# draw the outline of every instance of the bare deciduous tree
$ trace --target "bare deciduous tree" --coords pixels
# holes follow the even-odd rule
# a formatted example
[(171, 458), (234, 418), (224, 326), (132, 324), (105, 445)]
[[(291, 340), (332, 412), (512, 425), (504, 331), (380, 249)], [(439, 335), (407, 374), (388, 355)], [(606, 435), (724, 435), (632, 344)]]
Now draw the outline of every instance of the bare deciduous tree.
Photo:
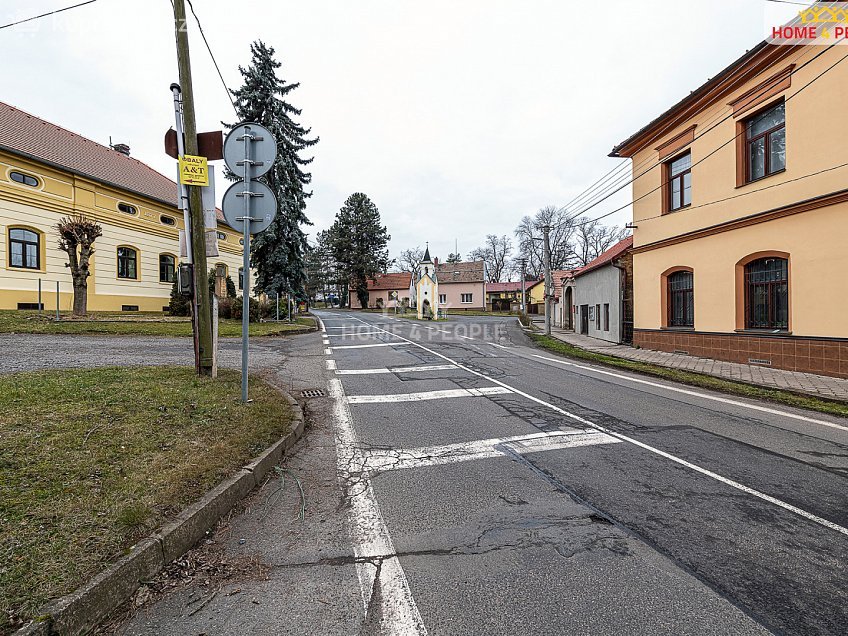
[(596, 258), (605, 251), (629, 235), (629, 230), (622, 227), (602, 225), (598, 220), (591, 220), (581, 216), (576, 222), (576, 239), (575, 244), (579, 261), (579, 266), (583, 266)]
[(400, 272), (412, 272), (414, 280), (417, 280), (419, 273), (419, 266), (424, 254), (424, 250), (419, 246), (401, 251), (397, 259), (395, 259), (395, 268)]
[(85, 315), (87, 311), (87, 279), (90, 275), (90, 259), (94, 251), (93, 244), (102, 234), (102, 228), (96, 221), (90, 220), (81, 215), (77, 215), (62, 218), (56, 226), (60, 237), (57, 247), (67, 253), (69, 262), (65, 265), (71, 270), (74, 297), (73, 304), (73, 315)]
[(546, 225), (550, 225), (551, 265), (552, 270), (570, 269), (576, 265), (578, 259), (574, 248), (575, 232), (575, 220), (569, 217), (565, 209), (554, 206), (544, 206), (532, 217), (528, 215), (524, 217), (515, 231), (519, 246), (520, 257), (527, 260), (526, 272), (537, 280), (543, 275), (543, 244), (542, 240), (543, 232), (542, 228)]
[(504, 274), (508, 272), (510, 261), (510, 255), (512, 254), (513, 248), (511, 239), (505, 235), (499, 236), (490, 233), (486, 238), (484, 245), (473, 250), (469, 255), (470, 260), (485, 260), (487, 277), (488, 282), (499, 282)]

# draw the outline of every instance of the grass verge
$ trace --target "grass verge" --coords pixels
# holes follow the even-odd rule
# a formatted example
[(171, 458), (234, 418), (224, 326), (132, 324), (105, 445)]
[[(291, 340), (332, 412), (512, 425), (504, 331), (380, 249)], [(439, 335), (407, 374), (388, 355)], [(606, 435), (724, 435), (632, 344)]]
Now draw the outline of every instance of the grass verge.
[[(190, 319), (164, 316), (160, 314), (92, 313), (86, 318), (73, 318), (68, 314), (61, 314), (62, 320), (54, 321), (55, 314), (46, 313), (42, 315), (35, 311), (21, 311), (7, 310), (0, 312), (0, 333), (53, 334), (161, 336), (188, 337), (192, 336), (192, 327)], [(273, 336), (284, 335), (289, 332), (299, 332), (315, 326), (313, 317), (299, 317), (294, 323), (279, 322), (250, 323), (249, 336)], [(241, 337), (241, 320), (220, 320), (219, 325), (219, 337)]]
[(36, 372), (0, 376), (0, 634), (10, 633), (21, 621), (34, 617), (46, 600), (68, 593), (116, 559), (133, 544), (290, 431), (291, 409), (278, 392), (257, 379), (251, 385), (252, 405), (240, 404), (240, 373), (223, 370), (218, 380), (196, 377), (192, 368), (159, 367)]
[(848, 404), (840, 402), (827, 400), (786, 391), (747, 384), (693, 372), (679, 370), (587, 351), (552, 337), (541, 334), (531, 333), (530, 338), (541, 348), (572, 358), (598, 363), (608, 366), (652, 376), (688, 385), (744, 397), (769, 401), (791, 406), (844, 417), (848, 417)]

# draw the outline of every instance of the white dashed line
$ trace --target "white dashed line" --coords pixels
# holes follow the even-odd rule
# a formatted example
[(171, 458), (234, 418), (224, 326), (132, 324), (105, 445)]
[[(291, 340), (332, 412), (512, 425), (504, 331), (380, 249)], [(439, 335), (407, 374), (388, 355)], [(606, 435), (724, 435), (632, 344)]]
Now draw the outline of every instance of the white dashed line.
[(403, 342), (392, 342), (390, 343), (376, 343), (372, 344), (350, 345), (334, 345), (332, 349), (356, 349), (369, 348), (382, 347), (401, 346), (405, 346), (409, 343)]
[(503, 387), (496, 387), (490, 387), (466, 389), (454, 389), (398, 394), (370, 395), (356, 395), (348, 396), (347, 400), (351, 404), (401, 402), (409, 402), (466, 397), (480, 397), (512, 393)]
[(336, 374), (341, 375), (359, 375), (382, 374), (411, 373), (416, 372), (446, 370), (455, 369), (458, 367), (452, 365), (429, 365), (413, 367), (380, 368), (364, 369), (342, 370), (336, 370)]

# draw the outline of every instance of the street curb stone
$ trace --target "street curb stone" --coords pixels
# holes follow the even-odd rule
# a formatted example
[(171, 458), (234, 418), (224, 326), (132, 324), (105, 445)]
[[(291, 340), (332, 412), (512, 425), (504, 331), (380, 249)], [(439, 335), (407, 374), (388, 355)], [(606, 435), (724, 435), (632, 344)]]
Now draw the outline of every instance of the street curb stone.
[(275, 386), (292, 408), (292, 429), (286, 436), (272, 445), (252, 462), (216, 486), (199, 500), (188, 507), (156, 533), (142, 540), (130, 549), (129, 553), (70, 594), (50, 602), (41, 610), (39, 618), (15, 632), (15, 636), (74, 636), (85, 634), (98, 625), (100, 621), (129, 599), (142, 584), (153, 577), (169, 563), (189, 550), (228, 512), (255, 487), (260, 484), (288, 450), (302, 437), (305, 427), (303, 408), (289, 393)]

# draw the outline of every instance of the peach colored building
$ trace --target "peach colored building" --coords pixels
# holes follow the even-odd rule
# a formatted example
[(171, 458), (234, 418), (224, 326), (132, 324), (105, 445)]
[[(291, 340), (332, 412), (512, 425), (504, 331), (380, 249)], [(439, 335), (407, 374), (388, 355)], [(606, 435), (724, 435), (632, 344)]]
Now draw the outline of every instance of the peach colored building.
[(450, 311), (475, 310), (486, 311), (486, 296), (485, 265), (484, 261), (477, 261), (453, 263), (440, 263), (435, 259), (435, 267), (438, 280), (439, 308)]
[(839, 118), (848, 98), (848, 65), (838, 63), (846, 52), (840, 46), (775, 46), (762, 42), (615, 148), (611, 156), (632, 158), (633, 181), (635, 344), (643, 347), (771, 367), (848, 377), (848, 249), (848, 129)]
[[(402, 305), (405, 300), (408, 305), (410, 301), (410, 292), (412, 276), (410, 272), (380, 274), (367, 282), (369, 295), (368, 304), (369, 308), (380, 308), (393, 309)], [(362, 309), (361, 305), (355, 290), (349, 290), (349, 308), (354, 309)], [(396, 293), (396, 300), (391, 296)]]

